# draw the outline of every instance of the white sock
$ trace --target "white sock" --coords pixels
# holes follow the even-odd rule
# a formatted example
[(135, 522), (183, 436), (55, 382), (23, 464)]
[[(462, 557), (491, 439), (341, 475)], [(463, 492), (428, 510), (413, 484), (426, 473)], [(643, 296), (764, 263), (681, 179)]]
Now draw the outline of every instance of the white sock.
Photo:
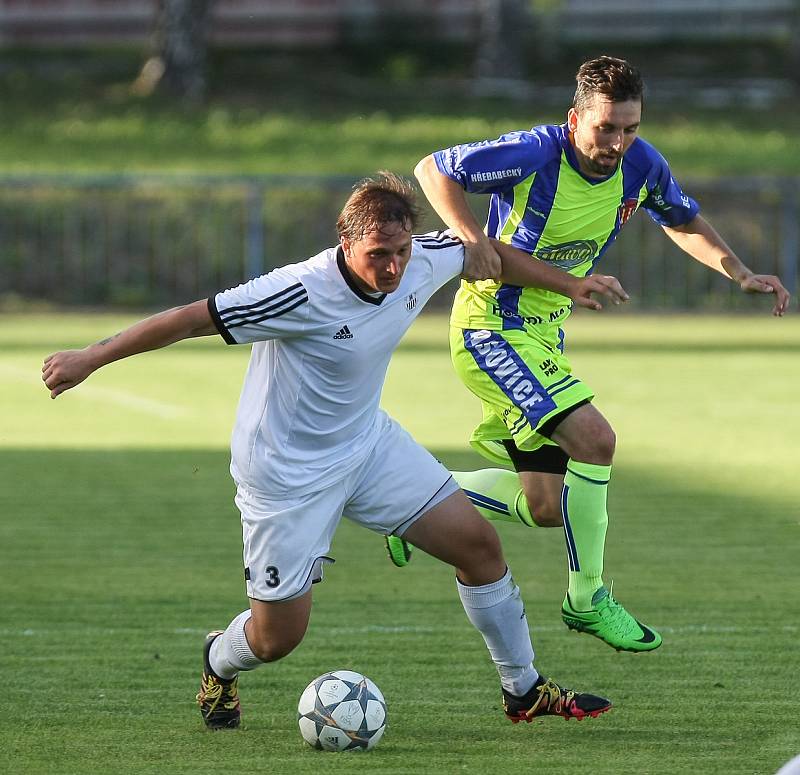
[(457, 580), (457, 587), (462, 604), (470, 621), (482, 635), (500, 676), (503, 688), (515, 696), (521, 696), (528, 692), (540, 676), (533, 665), (534, 653), (520, 591), (507, 568), (505, 575), (497, 581), (483, 586), (466, 586)]
[(238, 672), (252, 670), (264, 663), (255, 656), (251, 650), (245, 634), (245, 625), (252, 612), (248, 609), (234, 618), (223, 633), (214, 640), (209, 651), (209, 663), (214, 673), (220, 678), (227, 680), (236, 676)]

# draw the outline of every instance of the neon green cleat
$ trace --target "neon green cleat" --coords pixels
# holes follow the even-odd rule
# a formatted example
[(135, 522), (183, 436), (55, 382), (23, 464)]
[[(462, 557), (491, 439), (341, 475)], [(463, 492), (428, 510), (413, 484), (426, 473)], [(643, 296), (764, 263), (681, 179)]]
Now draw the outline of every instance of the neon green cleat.
[(410, 544), (400, 537), (388, 534), (385, 538), (386, 547), (388, 552), (389, 558), (394, 565), (398, 567), (404, 567), (410, 562), (412, 549)]
[(662, 638), (659, 633), (635, 619), (626, 609), (615, 600), (607, 588), (602, 587), (593, 594), (592, 607), (589, 611), (574, 611), (568, 594), (562, 606), (562, 617), (566, 625), (571, 629), (593, 635), (619, 651), (641, 652), (654, 650), (662, 644)]

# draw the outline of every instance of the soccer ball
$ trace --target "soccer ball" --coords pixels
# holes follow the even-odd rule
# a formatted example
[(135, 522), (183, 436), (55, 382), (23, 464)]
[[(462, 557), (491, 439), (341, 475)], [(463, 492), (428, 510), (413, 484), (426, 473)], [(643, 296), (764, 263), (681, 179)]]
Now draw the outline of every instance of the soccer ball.
[(301, 733), (305, 741), (314, 748), (332, 751), (357, 750), (370, 750), (382, 739), (386, 727), (387, 713), (384, 696), (374, 682), (357, 672), (345, 670), (337, 670), (320, 676), (312, 681), (302, 693), (298, 706), (298, 721)]

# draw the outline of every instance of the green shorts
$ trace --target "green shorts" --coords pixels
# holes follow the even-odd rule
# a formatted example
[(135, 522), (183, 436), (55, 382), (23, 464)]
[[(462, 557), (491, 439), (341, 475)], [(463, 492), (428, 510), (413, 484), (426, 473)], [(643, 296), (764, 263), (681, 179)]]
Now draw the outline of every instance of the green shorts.
[(549, 420), (576, 405), (592, 399), (594, 394), (584, 383), (572, 375), (570, 361), (559, 351), (519, 330), (499, 331), (450, 328), (451, 356), (456, 372), (467, 387), (482, 401), (483, 419), (473, 432), (470, 442), (475, 449), (494, 463), (509, 464), (509, 458), (502, 443), (503, 439), (512, 439), (519, 450), (533, 451), (545, 444), (555, 443), (538, 432)]

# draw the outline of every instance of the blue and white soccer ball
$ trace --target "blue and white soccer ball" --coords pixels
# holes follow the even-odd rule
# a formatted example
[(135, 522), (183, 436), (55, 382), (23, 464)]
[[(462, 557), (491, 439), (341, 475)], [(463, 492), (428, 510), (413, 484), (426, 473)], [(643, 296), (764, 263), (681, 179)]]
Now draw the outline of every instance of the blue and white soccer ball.
[(386, 727), (387, 711), (384, 696), (374, 682), (357, 672), (345, 670), (338, 670), (319, 676), (309, 684), (301, 695), (298, 706), (298, 721), (301, 733), (305, 741), (314, 748), (332, 751), (357, 750), (368, 750), (374, 748), (383, 736)]

